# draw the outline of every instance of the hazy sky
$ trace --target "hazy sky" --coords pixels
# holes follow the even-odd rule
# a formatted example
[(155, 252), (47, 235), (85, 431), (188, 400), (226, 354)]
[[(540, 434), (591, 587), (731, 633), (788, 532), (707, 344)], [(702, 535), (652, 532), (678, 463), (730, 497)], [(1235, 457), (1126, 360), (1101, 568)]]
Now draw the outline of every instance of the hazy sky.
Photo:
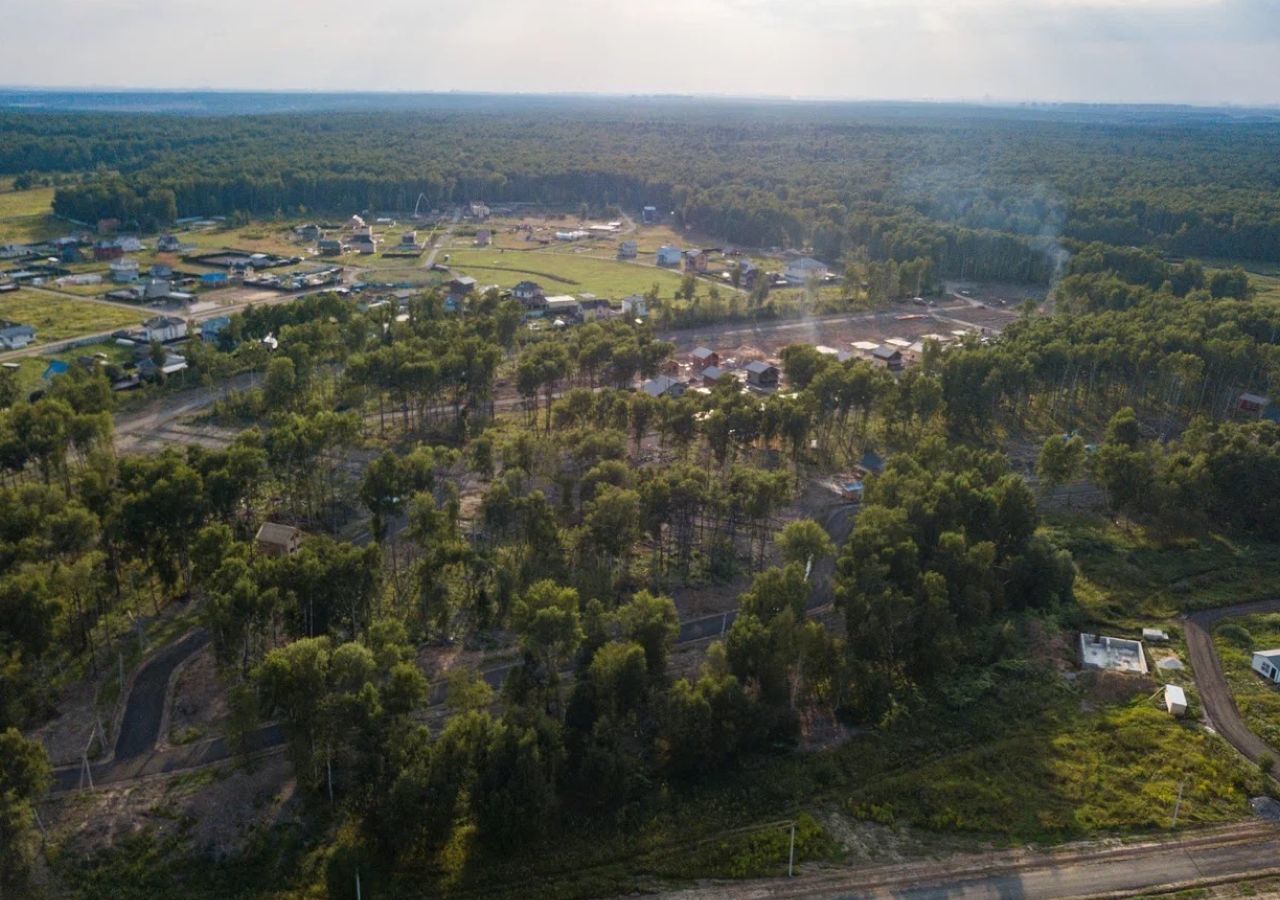
[(6, 49), (0, 56), (0, 85), (186, 87), (342, 90), (706, 93), (848, 98), (920, 99), (1069, 100), (1115, 102), (1280, 103), (1280, 0), (369, 0), (216, 0), (44, 0), (9, 4), (3, 16)]

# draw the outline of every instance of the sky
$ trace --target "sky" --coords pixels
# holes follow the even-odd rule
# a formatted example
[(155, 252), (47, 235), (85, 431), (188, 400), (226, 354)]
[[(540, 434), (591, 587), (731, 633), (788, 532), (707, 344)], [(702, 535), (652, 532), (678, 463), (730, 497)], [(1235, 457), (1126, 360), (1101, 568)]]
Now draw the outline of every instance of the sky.
[(0, 83), (7, 86), (336, 90), (637, 93), (733, 95), (849, 99), (1052, 101), (1273, 105), (1280, 102), (1280, 0), (373, 0), (363, 3), (346, 0), (42, 0), (11, 5), (4, 15), (5, 51), (0, 57)]

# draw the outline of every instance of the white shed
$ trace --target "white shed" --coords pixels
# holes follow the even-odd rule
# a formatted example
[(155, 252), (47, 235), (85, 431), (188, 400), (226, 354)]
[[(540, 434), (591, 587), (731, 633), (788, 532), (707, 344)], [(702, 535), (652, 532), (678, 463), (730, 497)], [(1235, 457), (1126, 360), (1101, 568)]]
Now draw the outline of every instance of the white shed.
[(1252, 669), (1274, 683), (1280, 683), (1280, 648), (1254, 652), (1252, 659)]
[(1180, 686), (1172, 684), (1166, 684), (1164, 690), (1164, 700), (1167, 711), (1172, 715), (1179, 718), (1185, 714), (1187, 707), (1187, 702), (1184, 690)]

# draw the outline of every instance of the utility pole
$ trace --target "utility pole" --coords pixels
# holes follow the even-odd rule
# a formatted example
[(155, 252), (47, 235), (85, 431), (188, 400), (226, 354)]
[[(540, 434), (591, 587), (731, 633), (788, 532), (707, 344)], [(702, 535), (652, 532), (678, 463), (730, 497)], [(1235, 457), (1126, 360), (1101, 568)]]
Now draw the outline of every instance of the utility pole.
[(357, 868), (355, 876), (356, 900), (362, 900), (361, 883), (360, 876)]
[(790, 845), (789, 854), (788, 877), (794, 877), (795, 834), (795, 822), (793, 821), (790, 827)]
[(1182, 799), (1184, 786), (1186, 781), (1185, 775), (1179, 785), (1178, 792), (1173, 813), (1172, 822), (1171, 827), (1176, 827)]

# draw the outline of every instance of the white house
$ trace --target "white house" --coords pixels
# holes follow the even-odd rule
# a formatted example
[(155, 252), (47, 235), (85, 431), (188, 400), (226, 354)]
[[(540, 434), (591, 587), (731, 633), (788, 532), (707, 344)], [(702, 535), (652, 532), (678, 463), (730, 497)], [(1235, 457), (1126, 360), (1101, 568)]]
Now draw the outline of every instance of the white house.
[(1179, 718), (1185, 714), (1187, 707), (1187, 701), (1185, 693), (1182, 687), (1172, 684), (1166, 684), (1164, 690), (1164, 698), (1167, 711), (1172, 715)]
[(187, 324), (184, 319), (172, 316), (157, 316), (143, 323), (143, 333), (147, 341), (158, 341), (162, 343), (179, 339), (187, 335)]
[(784, 272), (784, 278), (789, 284), (802, 285), (811, 280), (822, 280), (830, 274), (829, 268), (824, 264), (814, 259), (806, 257), (802, 257), (788, 263)]
[(1252, 659), (1252, 669), (1274, 683), (1280, 683), (1280, 649), (1274, 649), (1254, 652)]

